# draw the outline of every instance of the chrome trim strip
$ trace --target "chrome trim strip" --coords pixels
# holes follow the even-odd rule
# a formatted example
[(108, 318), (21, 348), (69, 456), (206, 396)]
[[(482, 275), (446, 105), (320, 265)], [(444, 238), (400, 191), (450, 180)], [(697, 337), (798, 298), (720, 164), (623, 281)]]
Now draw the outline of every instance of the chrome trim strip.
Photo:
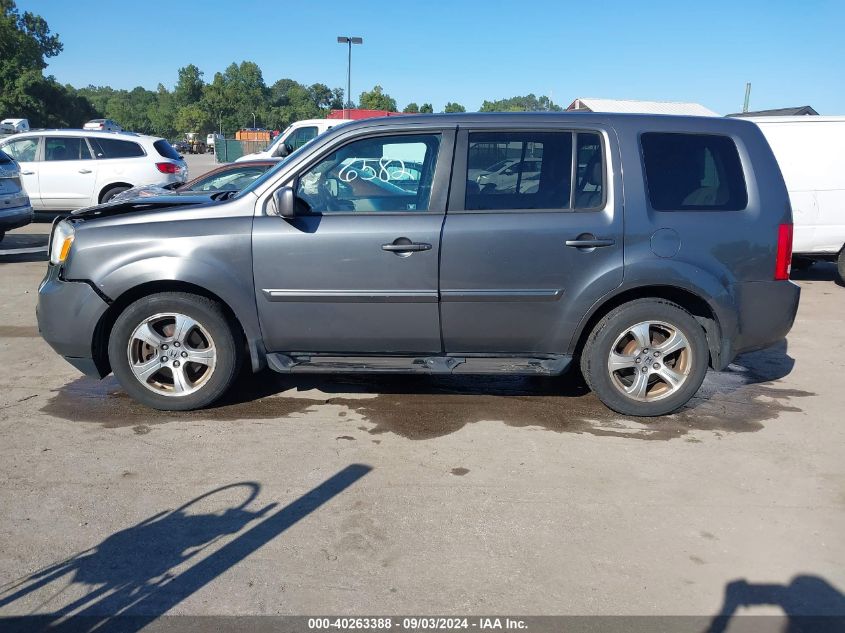
[(363, 290), (338, 290), (262, 289), (266, 299), (272, 302), (320, 302), (343, 303), (429, 303), (438, 301), (438, 291), (412, 290), (408, 291), (400, 290), (375, 291)]
[(489, 290), (462, 289), (464, 290), (441, 290), (441, 301), (446, 302), (488, 302), (557, 301), (563, 296), (564, 290), (560, 289)]

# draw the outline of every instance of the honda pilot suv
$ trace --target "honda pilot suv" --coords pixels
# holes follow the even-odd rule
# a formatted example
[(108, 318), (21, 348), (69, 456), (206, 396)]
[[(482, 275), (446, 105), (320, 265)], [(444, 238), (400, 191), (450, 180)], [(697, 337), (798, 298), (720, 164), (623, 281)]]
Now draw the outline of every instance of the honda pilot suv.
[(349, 123), (313, 139), (239, 193), (226, 192), (110, 203), (78, 212), (52, 229), (49, 268), (39, 290), (38, 319), (41, 333), (59, 354), (87, 374), (103, 377), (112, 371), (129, 395), (156, 409), (187, 410), (210, 405), (230, 387), (243, 361), (254, 371), (267, 367), (278, 372), (355, 372), (560, 375), (573, 364), (605, 405), (625, 415), (650, 416), (670, 413), (688, 402), (701, 385), (708, 367), (721, 371), (739, 354), (778, 342), (792, 328), (800, 291), (789, 279), (792, 221), (787, 191), (775, 158), (757, 125), (734, 119), (633, 115), (532, 113), (409, 116)]

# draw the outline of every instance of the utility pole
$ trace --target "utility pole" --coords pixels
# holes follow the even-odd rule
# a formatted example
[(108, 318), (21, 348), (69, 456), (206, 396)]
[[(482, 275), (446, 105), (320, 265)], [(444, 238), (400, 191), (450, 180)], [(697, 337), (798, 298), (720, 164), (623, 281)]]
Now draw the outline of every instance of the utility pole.
[(751, 89), (751, 82), (747, 82), (746, 85), (744, 103), (742, 111), (743, 113), (747, 113), (749, 110), (749, 105)]
[(346, 108), (348, 109), (352, 108), (353, 104), (351, 98), (351, 52), (353, 44), (363, 44), (363, 40), (361, 37), (341, 36), (337, 36), (337, 42), (339, 43), (348, 45), (348, 58), (347, 79)]

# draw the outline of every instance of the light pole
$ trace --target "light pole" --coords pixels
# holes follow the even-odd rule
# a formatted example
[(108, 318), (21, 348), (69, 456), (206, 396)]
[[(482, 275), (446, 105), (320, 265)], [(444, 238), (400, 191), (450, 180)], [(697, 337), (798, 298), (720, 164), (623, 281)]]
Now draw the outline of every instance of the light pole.
[(351, 98), (351, 52), (353, 44), (363, 44), (363, 40), (361, 37), (337, 36), (337, 42), (339, 43), (348, 45), (348, 63), (346, 104), (347, 108), (351, 108), (353, 104)]
[(253, 130), (255, 130), (257, 126), (256, 125), (256, 115), (254, 112), (252, 113), (254, 121)]

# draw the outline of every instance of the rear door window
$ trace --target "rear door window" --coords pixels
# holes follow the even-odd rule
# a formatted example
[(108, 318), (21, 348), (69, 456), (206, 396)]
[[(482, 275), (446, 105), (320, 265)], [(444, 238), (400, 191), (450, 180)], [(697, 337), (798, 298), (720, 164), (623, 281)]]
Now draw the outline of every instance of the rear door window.
[(571, 209), (572, 157), (573, 134), (569, 132), (475, 132), (468, 135), (467, 175), (465, 205), (466, 210), (498, 210), (541, 209), (562, 210)]
[(89, 141), (98, 159), (128, 158), (144, 156), (145, 153), (142, 147), (137, 143), (119, 139), (89, 137)]
[(748, 197), (741, 163), (735, 143), (730, 137), (719, 135), (672, 133), (644, 133), (640, 136), (647, 188), (652, 208), (659, 211), (696, 211), (700, 210), (731, 211), (743, 210), (747, 207)]
[(48, 161), (87, 160), (91, 159), (90, 151), (84, 138), (80, 137), (46, 137), (45, 142), (44, 159)]

